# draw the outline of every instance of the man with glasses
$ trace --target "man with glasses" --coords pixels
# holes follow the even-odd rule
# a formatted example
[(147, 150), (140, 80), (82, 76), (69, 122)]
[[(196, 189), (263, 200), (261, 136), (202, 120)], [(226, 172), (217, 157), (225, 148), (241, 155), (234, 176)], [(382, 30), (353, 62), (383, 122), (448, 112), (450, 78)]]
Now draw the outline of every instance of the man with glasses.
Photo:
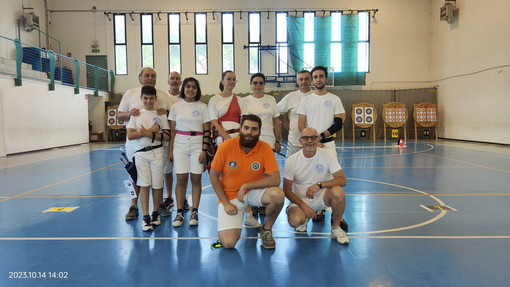
[(343, 188), (347, 183), (345, 174), (336, 158), (332, 157), (328, 151), (318, 147), (320, 137), (315, 129), (311, 128), (306, 128), (302, 130), (300, 140), (302, 150), (296, 153), (287, 159), (285, 163), (284, 174), (284, 183), (283, 188), (285, 195), (291, 202), (287, 209), (288, 221), (291, 226), (295, 228), (307, 223), (310, 218), (316, 218), (316, 211), (325, 209), (330, 206), (333, 210), (332, 217), (332, 222), (331, 237), (341, 244), (349, 244), (349, 239), (344, 231), (340, 228), (340, 224), (345, 208), (346, 203), (345, 194)]
[(281, 116), (282, 124), (289, 130), (288, 135), (286, 158), (287, 158), (301, 149), (299, 141), (300, 132), (298, 128), (298, 118), (297, 109), (301, 100), (307, 97), (311, 92), (311, 76), (310, 72), (306, 70), (298, 71), (296, 82), (299, 86), (299, 90), (291, 92), (284, 97), (277, 105), (281, 114), (288, 113), (288, 116)]

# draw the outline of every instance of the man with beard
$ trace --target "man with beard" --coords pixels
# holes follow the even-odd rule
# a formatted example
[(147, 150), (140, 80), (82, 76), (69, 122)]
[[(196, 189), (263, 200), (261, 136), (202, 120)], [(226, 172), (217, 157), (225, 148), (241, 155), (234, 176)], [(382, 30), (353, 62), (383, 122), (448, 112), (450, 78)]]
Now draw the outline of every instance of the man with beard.
[(285, 197), (282, 189), (278, 187), (280, 180), (280, 176), (275, 156), (270, 146), (259, 139), (262, 122), (258, 116), (250, 114), (243, 117), (240, 124), (241, 128), (239, 137), (229, 139), (220, 145), (212, 163), (210, 174), (210, 181), (219, 199), (218, 214), (218, 235), (222, 246), (229, 249), (234, 248), (240, 237), (243, 218), (243, 212), (247, 205), (254, 206), (266, 206), (266, 220), (260, 231), (260, 235), (263, 241), (263, 247), (267, 249), (275, 249), (275, 243), (271, 229), (277, 218), (283, 206)]
[[(284, 171), (284, 183), (283, 188), (286, 196), (291, 202), (287, 210), (289, 224), (298, 231), (306, 231), (306, 224), (310, 218), (317, 218), (315, 210), (322, 210), (328, 207), (332, 207), (332, 222), (331, 237), (336, 239), (339, 244), (349, 244), (349, 239), (340, 226), (346, 203), (344, 191), (342, 187), (348, 183), (344, 172), (337, 159), (332, 157), (326, 150), (317, 147), (319, 137), (317, 131), (312, 128), (305, 128), (301, 133), (300, 142), (303, 149), (289, 157), (286, 161)], [(304, 230), (297, 229), (304, 225)]]

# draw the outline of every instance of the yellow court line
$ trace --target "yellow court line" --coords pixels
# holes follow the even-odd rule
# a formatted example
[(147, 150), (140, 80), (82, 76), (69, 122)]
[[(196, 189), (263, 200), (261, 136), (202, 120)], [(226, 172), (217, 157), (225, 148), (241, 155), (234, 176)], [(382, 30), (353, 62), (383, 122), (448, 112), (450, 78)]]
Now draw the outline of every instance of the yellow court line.
[(119, 164), (122, 162), (117, 162), (117, 163), (107, 166), (91, 171), (82, 174), (66, 179), (47, 185), (36, 189), (32, 190), (16, 195), (5, 198), (1, 200), (0, 199), (0, 203), (4, 202), (11, 199), (18, 198), (25, 195), (39, 191), (44, 189), (64, 183), (92, 173), (103, 170)]
[(465, 161), (454, 159), (446, 157), (439, 156), (435, 155), (429, 155), (427, 156), (438, 158), (452, 161), (468, 165), (480, 168), (488, 169), (491, 170), (506, 173), (510, 173), (510, 170), (504, 170), (483, 165), (472, 163)]
[(471, 167), (461, 166), (377, 166), (367, 167), (363, 166), (355, 167), (348, 167), (342, 166), (343, 169), (348, 169), (346, 168), (353, 169), (448, 169), (461, 168), (466, 169)]
[[(75, 241), (98, 240), (217, 240), (219, 237), (13, 237), (11, 238), (0, 238), (0, 241)], [(348, 233), (350, 239), (428, 239), (510, 239), (510, 235), (494, 236), (487, 235), (479, 236), (401, 236), (351, 236), (352, 233)], [(329, 233), (328, 236), (274, 236), (275, 239), (323, 239), (330, 238)], [(241, 237), (241, 239), (253, 239), (258, 240), (260, 237)]]

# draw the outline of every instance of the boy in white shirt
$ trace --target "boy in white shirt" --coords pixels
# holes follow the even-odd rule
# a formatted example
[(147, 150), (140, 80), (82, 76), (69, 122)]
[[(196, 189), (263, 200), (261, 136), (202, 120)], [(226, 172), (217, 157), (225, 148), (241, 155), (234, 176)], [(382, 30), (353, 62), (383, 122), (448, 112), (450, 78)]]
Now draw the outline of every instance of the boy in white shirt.
[[(158, 116), (157, 110), (154, 108), (157, 99), (155, 87), (145, 86), (141, 88), (141, 99), (145, 108), (140, 110), (140, 116), (131, 116), (127, 129), (127, 136), (133, 146), (135, 151), (134, 158), (138, 174), (138, 178), (136, 183), (140, 188), (140, 199), (144, 216), (143, 218), (142, 231), (148, 231), (153, 230), (153, 226), (157, 226), (161, 224), (160, 215), (158, 209), (162, 202), (162, 191), (164, 183), (163, 174), (164, 161), (163, 146), (163, 141), (169, 141), (169, 125), (165, 115)], [(152, 219), (149, 213), (149, 191), (152, 186), (153, 194), (153, 202), (154, 210), (152, 214)]]

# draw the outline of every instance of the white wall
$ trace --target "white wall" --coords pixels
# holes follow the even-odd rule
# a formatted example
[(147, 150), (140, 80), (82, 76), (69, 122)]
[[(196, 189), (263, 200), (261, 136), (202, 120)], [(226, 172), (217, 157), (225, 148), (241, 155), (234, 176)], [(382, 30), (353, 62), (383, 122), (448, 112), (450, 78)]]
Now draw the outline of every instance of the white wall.
[(441, 124), (441, 136), (446, 138), (510, 144), (510, 118), (507, 113), (510, 106), (510, 39), (508, 35), (510, 24), (510, 18), (506, 15), (510, 9), (510, 1), (504, 0), (478, 1), (457, 1), (457, 16), (454, 23), (450, 24), (439, 20), (439, 10), (445, 1), (435, 0), (432, 3), (431, 26), (432, 30), (431, 47), (431, 58), (432, 78), (438, 86), (438, 101)]
[(57, 84), (54, 91), (48, 91), (48, 83), (36, 81), (23, 80), (23, 86), (15, 87), (13, 78), (0, 77), (0, 85), (3, 91), (1, 94), (2, 112), (4, 131), (5, 154), (9, 154), (56, 147), (88, 142), (88, 103), (85, 95), (94, 92), (82, 89), (79, 94), (74, 95), (74, 88)]

